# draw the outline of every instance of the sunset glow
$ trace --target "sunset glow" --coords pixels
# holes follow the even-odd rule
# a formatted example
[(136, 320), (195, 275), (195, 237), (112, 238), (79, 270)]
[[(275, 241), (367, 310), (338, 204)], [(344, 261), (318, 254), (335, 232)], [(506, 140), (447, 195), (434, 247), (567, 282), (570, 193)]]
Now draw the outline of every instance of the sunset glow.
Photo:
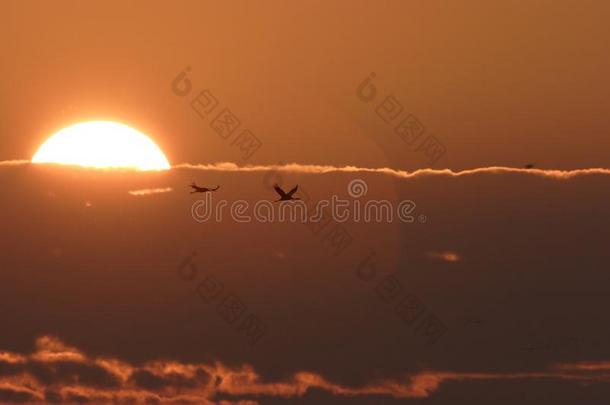
[(166, 170), (170, 168), (169, 162), (159, 147), (146, 135), (126, 125), (109, 121), (91, 121), (73, 125), (63, 129), (51, 136), (38, 150), (32, 159), (32, 163), (51, 163), (82, 166), (96, 168), (126, 168), (144, 171), (155, 170)]

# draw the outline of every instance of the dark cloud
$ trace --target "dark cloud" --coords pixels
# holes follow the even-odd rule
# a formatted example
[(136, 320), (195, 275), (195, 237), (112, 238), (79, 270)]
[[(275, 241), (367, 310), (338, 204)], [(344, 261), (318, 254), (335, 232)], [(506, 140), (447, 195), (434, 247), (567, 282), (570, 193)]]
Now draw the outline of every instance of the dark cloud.
[(6, 362), (0, 361), (0, 376), (8, 376), (17, 374), (22, 372), (23, 370), (23, 365), (21, 364), (14, 364)]
[[(24, 366), (19, 373), (0, 377), (0, 396), (6, 402), (24, 402), (42, 399), (51, 403), (71, 402), (76, 403), (192, 403), (229, 404), (282, 403), (291, 398), (297, 403), (346, 403), (350, 401), (363, 404), (379, 401), (394, 403), (398, 400), (435, 398), (437, 393), (444, 393), (450, 387), (481, 384), (485, 387), (499, 382), (510, 383), (516, 387), (525, 385), (534, 386), (540, 381), (547, 385), (553, 382), (574, 385), (600, 385), (610, 383), (610, 362), (560, 363), (546, 369), (507, 373), (488, 372), (422, 371), (389, 379), (371, 380), (361, 386), (346, 386), (330, 380), (319, 374), (302, 371), (283, 381), (267, 381), (251, 366), (232, 368), (217, 362), (210, 364), (198, 364), (162, 361), (154, 361), (138, 366), (116, 359), (91, 357), (77, 348), (65, 345), (57, 338), (45, 336), (38, 339), (37, 351), (26, 356), (4, 352), (6, 358), (20, 359)], [(108, 383), (107, 375), (113, 376), (112, 383)]]
[(150, 372), (145, 370), (143, 371), (137, 371), (133, 373), (132, 378), (135, 383), (139, 386), (145, 389), (153, 390), (157, 390), (161, 389), (165, 387), (169, 384), (169, 381), (157, 376)]
[(93, 387), (106, 388), (115, 388), (120, 386), (121, 382), (119, 378), (108, 371), (96, 365), (83, 364), (65, 361), (56, 362), (51, 364), (42, 362), (33, 361), (27, 365), (25, 371), (33, 375), (36, 379), (45, 384), (66, 384), (75, 383)]
[(0, 401), (7, 403), (23, 403), (33, 401), (38, 399), (33, 393), (28, 391), (24, 390), (5, 388), (0, 388)]
[(190, 376), (186, 376), (179, 373), (168, 373), (161, 375), (159, 375), (147, 370), (140, 370), (136, 371), (132, 374), (131, 378), (136, 385), (147, 390), (159, 391), (167, 387), (171, 387), (175, 389), (188, 388), (194, 388), (207, 385), (210, 381), (210, 377), (205, 370), (197, 369), (194, 374)]
[(51, 403), (61, 403), (63, 399), (60, 393), (59, 393), (53, 389), (47, 389), (44, 394), (45, 401)]
[[(610, 198), (605, 174), (584, 174), (563, 179), (523, 172), (476, 171), (459, 177), (436, 172), (410, 179), (376, 173), (281, 173), (283, 183), (300, 184), (312, 198), (347, 197), (346, 185), (357, 176), (368, 183), (367, 199), (414, 200), (427, 221), (409, 224), (343, 223), (354, 239), (343, 254), (336, 254), (321, 234), (299, 223), (196, 223), (189, 214), (195, 198), (188, 194), (187, 185), (204, 171), (184, 168), (163, 173), (113, 175), (69, 169), (24, 166), (18, 183), (5, 176), (8, 193), (1, 200), (4, 229), (11, 229), (0, 257), (1, 320), (4, 331), (0, 338), (0, 374), (5, 378), (29, 378), (28, 382), (43, 385), (36, 393), (41, 399), (47, 389), (59, 396), (79, 395), (92, 401), (124, 400), (212, 402), (222, 400), (307, 400), (317, 395), (365, 401), (424, 398), (431, 401), (450, 387), (527, 379), (533, 388), (542, 378), (579, 387), (583, 381), (606, 384), (606, 371), (589, 362), (610, 359), (603, 343), (610, 336), (605, 311), (590, 309), (607, 307), (608, 289), (602, 264), (610, 261), (604, 242), (610, 237), (606, 203)], [(263, 173), (205, 171), (216, 183), (228, 185), (214, 198), (256, 200), (274, 197), (265, 185)], [(242, 322), (252, 314), (268, 327), (262, 339), (253, 346)], [(447, 327), (439, 341), (429, 342), (419, 319), (436, 317)], [(196, 288), (213, 276), (223, 288), (217, 299), (207, 302)], [(242, 318), (231, 319), (222, 307), (228, 296), (243, 306)], [(179, 277), (178, 267), (195, 252), (193, 280)], [(175, 191), (135, 199), (128, 191), (167, 187)], [(417, 303), (424, 315), (412, 322), (401, 302)], [(594, 371), (552, 368), (560, 364), (587, 366)], [(364, 264), (374, 271), (370, 279), (361, 277)], [(396, 295), (388, 294), (388, 286), (396, 286)]]

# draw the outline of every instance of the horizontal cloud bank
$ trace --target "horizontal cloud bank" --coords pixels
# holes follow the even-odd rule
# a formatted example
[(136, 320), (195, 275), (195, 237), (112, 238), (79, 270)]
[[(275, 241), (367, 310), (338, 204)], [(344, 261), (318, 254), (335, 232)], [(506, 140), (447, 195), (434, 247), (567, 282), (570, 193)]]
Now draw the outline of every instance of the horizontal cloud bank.
[[(441, 175), (456, 177), (488, 173), (492, 174), (511, 173), (529, 174), (558, 179), (566, 179), (586, 175), (610, 175), (610, 168), (589, 168), (566, 170), (530, 168), (532, 169), (497, 166), (483, 167), (456, 171), (449, 169), (419, 169), (411, 172), (387, 167), (371, 168), (352, 166), (315, 165), (294, 163), (273, 165), (254, 165), (240, 166), (231, 162), (219, 162), (212, 164), (189, 164), (189, 163), (174, 165), (173, 169), (193, 169), (209, 171), (236, 172), (268, 172), (272, 171), (312, 174), (343, 173), (374, 173), (388, 175), (400, 178), (413, 178), (422, 176)], [(0, 161), (0, 166), (14, 166), (32, 164), (26, 160)], [(96, 169), (88, 168), (88, 170), (100, 170)]]
[(434, 175), (442, 175), (455, 177), (488, 173), (494, 174), (507, 173), (521, 173), (560, 179), (566, 179), (578, 176), (595, 174), (602, 175), (610, 175), (610, 169), (602, 168), (591, 168), (568, 170), (540, 169), (534, 168), (530, 169), (495, 166), (455, 171), (448, 169), (419, 169), (412, 172), (384, 167), (380, 168), (368, 168), (352, 166), (308, 165), (295, 163), (276, 165), (259, 165), (241, 166), (228, 162), (220, 162), (222, 163), (194, 165), (190, 164), (181, 164), (172, 167), (213, 171), (236, 172), (260, 172), (273, 171), (312, 174), (341, 173), (374, 173), (388, 175), (400, 178), (411, 178)]
[[(280, 397), (284, 398), (301, 397), (312, 389), (322, 390), (331, 395), (349, 397), (378, 395), (396, 398), (425, 398), (431, 396), (446, 381), (505, 380), (535, 380), (540, 379), (573, 382), (583, 384), (610, 382), (610, 361), (604, 362), (562, 363), (543, 371), (511, 373), (491, 373), (451, 372), (426, 370), (392, 380), (376, 381), (361, 387), (347, 387), (332, 382), (313, 372), (300, 372), (293, 375), (289, 380), (276, 382), (264, 382), (252, 367), (247, 365), (237, 368), (229, 368), (218, 362), (213, 364), (191, 364), (169, 361), (154, 361), (138, 366), (116, 359), (91, 357), (74, 347), (70, 347), (55, 337), (44, 336), (37, 339), (35, 352), (27, 355), (9, 352), (0, 352), (0, 403), (29, 402), (63, 403), (68, 402), (119, 403), (169, 403), (230, 404), (253, 405), (262, 397)], [(215, 400), (217, 396), (229, 397), (234, 400)]]

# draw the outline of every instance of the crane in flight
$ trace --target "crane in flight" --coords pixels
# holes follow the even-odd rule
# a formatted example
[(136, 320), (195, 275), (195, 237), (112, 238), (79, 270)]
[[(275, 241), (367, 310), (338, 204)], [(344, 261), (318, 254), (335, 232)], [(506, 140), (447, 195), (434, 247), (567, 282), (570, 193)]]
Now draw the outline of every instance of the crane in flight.
[(287, 193), (281, 188), (280, 189), (279, 185), (275, 184), (273, 189), (277, 192), (280, 197), (279, 199), (274, 202), (283, 201), (300, 200), (300, 198), (294, 196), (298, 189), (298, 185), (297, 185)]
[(211, 188), (201, 187), (197, 186), (195, 182), (194, 182), (189, 186), (194, 190), (190, 192), (192, 193), (190, 194), (196, 193), (200, 193), (213, 192), (218, 190), (220, 186), (216, 186), (216, 188)]

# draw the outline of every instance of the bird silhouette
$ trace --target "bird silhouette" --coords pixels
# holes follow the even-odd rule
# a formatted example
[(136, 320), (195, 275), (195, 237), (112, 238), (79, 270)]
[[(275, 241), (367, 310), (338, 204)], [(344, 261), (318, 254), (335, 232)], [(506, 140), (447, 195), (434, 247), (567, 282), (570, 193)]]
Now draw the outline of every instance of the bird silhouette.
[(196, 193), (200, 193), (213, 192), (218, 190), (220, 186), (216, 186), (216, 188), (211, 188), (201, 187), (197, 186), (195, 182), (193, 182), (190, 186), (193, 190), (191, 193), (191, 194)]
[(535, 165), (531, 163), (526, 165), (523, 167), (526, 169), (531, 169), (535, 167)]
[(293, 197), (293, 195), (297, 192), (298, 188), (298, 185), (296, 186), (287, 193), (281, 188), (280, 189), (279, 185), (275, 184), (273, 189), (277, 192), (280, 197), (280, 199), (276, 200), (276, 202), (281, 201), (301, 200), (297, 197)]

